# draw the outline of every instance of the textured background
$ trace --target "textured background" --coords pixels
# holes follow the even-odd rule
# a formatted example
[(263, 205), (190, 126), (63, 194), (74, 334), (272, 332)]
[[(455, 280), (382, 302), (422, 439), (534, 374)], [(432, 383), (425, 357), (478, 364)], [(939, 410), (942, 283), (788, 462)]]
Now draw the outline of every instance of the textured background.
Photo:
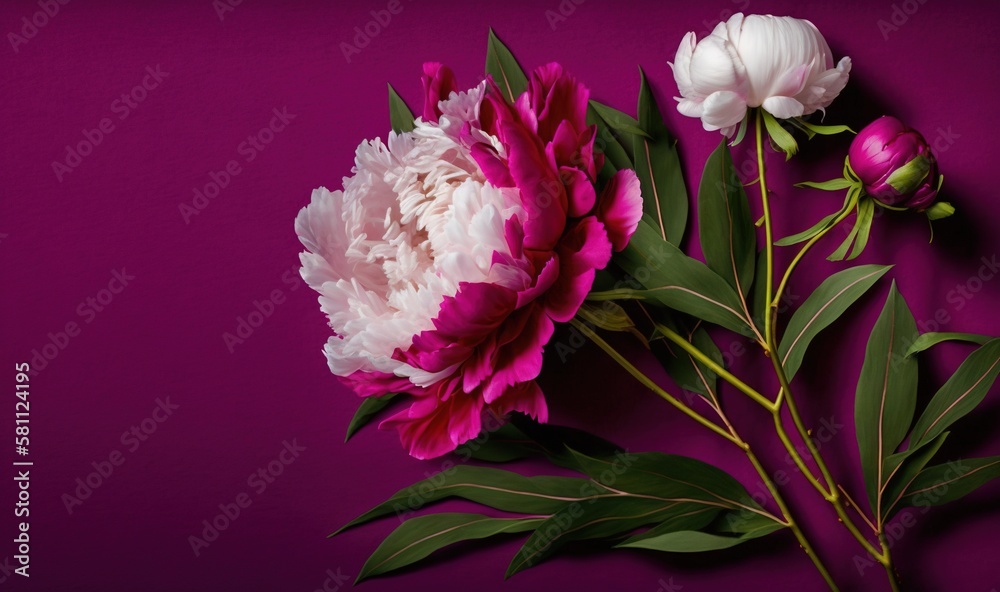
[[(1000, 281), (980, 281), (997, 255), (994, 115), (1000, 38), (994, 34), (997, 4), (924, 0), (828, 3), (756, 0), (618, 3), (610, 0), (468, 3), (403, 0), (401, 11), (347, 62), (343, 49), (387, 2), (244, 2), (219, 17), (211, 0), (140, 6), (136, 3), (77, 0), (62, 7), (25, 42), (0, 47), (3, 75), (0, 246), (3, 379), (13, 391), (14, 365), (55, 342), (65, 346), (32, 380), (31, 582), (12, 576), (13, 507), (0, 511), (0, 590), (317, 590), (333, 572), (352, 577), (395, 521), (392, 517), (328, 541), (324, 535), (396, 490), (441, 467), (407, 458), (393, 434), (368, 428), (345, 446), (342, 434), (357, 402), (327, 371), (320, 349), (328, 333), (314, 296), (298, 280), (293, 218), (316, 186), (338, 187), (359, 140), (387, 134), (386, 81), (418, 108), (420, 63), (444, 60), (469, 87), (481, 73), (488, 26), (494, 27), (527, 68), (558, 59), (593, 89), (593, 97), (633, 112), (640, 64), (645, 68), (678, 137), (690, 185), (718, 138), (672, 109), (674, 85), (667, 65), (685, 31), (705, 32), (736, 9), (809, 18), (825, 33), (837, 56), (852, 55), (855, 66), (848, 89), (828, 112), (828, 121), (860, 126), (881, 113), (897, 114), (937, 143), (947, 196), (960, 212), (938, 226), (933, 245), (920, 216), (895, 215), (879, 218), (862, 262), (896, 262), (892, 274), (926, 330), (935, 317), (946, 330), (1000, 333)], [(582, 551), (547, 562), (504, 584), (502, 572), (520, 542), (514, 538), (448, 551), (427, 566), (365, 584), (366, 590), (657, 590), (819, 590), (822, 584), (788, 532), (749, 546), (702, 556)], [(543, 380), (555, 421), (585, 427), (630, 448), (688, 454), (726, 467), (756, 493), (762, 486), (743, 458), (639, 387), (590, 346), (565, 361), (550, 354)], [(956, 504), (913, 515), (893, 548), (909, 590), (990, 592), (1000, 586), (998, 482)], [(885, 280), (813, 345), (812, 370), (799, 376), (799, 402), (811, 424), (832, 426), (821, 449), (853, 493), (862, 491), (852, 421), (852, 397), (864, 344), (890, 283)], [(773, 445), (767, 416), (730, 391), (728, 408), (773, 469), (793, 472), (789, 494), (845, 590), (887, 590), (881, 569), (855, 570), (856, 545)], [(840, 196), (790, 188), (792, 182), (838, 176), (847, 138), (820, 138), (788, 166), (771, 157), (777, 235), (800, 230), (839, 206)], [(1000, 453), (996, 389), (946, 446), (952, 457)], [(243, 492), (253, 503), (196, 558), (187, 539)], [(966, 350), (956, 344), (937, 347), (921, 373), (924, 397), (941, 384)], [(801, 299), (838, 266), (822, 260), (840, 237), (828, 237), (790, 288)], [(117, 450), (125, 461), (69, 513), (62, 497)], [(223, 338), (277, 289), (280, 303), (245, 342), (228, 347)], [(179, 209), (233, 160), (240, 171), (187, 222)], [(0, 32), (18, 34), (40, 7), (35, 1), (10, 1), (0, 6)], [(305, 448), (264, 490), (248, 476), (277, 459), (286, 440)], [(143, 441), (121, 436), (167, 398), (178, 408)], [(70, 170), (58, 175), (52, 167), (106, 119), (104, 138)], [(295, 117), (260, 150), (241, 144), (270, 123), (275, 107)], [(753, 352), (732, 361), (755, 384), (774, 392), (763, 361)], [(167, 75), (130, 105), (120, 100), (158, 66)], [(0, 479), (0, 506), (12, 506), (16, 495), (10, 467)], [(121, 293), (102, 292), (122, 269), (133, 278)], [(3, 432), (13, 431), (13, 396), (1, 403)], [(622, 345), (667, 384), (641, 351)], [(58, 335), (72, 321), (79, 327), (71, 338)]]

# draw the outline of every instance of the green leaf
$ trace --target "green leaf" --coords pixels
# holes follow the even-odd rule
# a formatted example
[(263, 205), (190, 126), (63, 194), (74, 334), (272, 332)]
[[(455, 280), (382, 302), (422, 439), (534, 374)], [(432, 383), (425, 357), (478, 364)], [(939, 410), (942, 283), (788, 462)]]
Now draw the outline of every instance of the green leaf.
[(753, 281), (756, 250), (756, 235), (742, 182), (735, 171), (728, 145), (724, 139), (706, 162), (698, 194), (698, 213), (700, 240), (704, 256), (709, 268), (725, 279), (739, 294), (747, 295)]
[(633, 135), (635, 135), (652, 139), (650, 135), (639, 126), (639, 122), (634, 118), (620, 111), (609, 106), (593, 100), (591, 100), (588, 105), (593, 108), (599, 116), (611, 129)]
[(604, 330), (616, 332), (635, 330), (635, 324), (626, 311), (620, 306), (611, 301), (606, 301), (598, 305), (587, 302), (583, 303), (577, 312), (577, 316), (586, 323)]
[(414, 117), (412, 113), (401, 97), (397, 93), (389, 83), (388, 88), (390, 119), (392, 130), (397, 133), (408, 132), (414, 130)]
[(939, 505), (957, 500), (990, 481), (1000, 477), (1000, 456), (960, 460), (926, 468), (913, 481), (900, 501), (900, 505), (906, 507), (925, 507)]
[(914, 447), (932, 439), (945, 430), (957, 420), (969, 413), (982, 401), (1000, 372), (1000, 339), (994, 339), (973, 352), (934, 396), (923, 413), (915, 424), (911, 438)]
[(685, 531), (698, 531), (709, 525), (721, 511), (719, 508), (707, 507), (698, 507), (692, 510), (677, 513), (646, 531), (630, 537), (614, 547), (620, 548), (629, 547), (650, 548), (637, 543), (655, 539), (663, 535), (673, 533)]
[(549, 514), (557, 511), (569, 502), (593, 499), (597, 496), (613, 494), (585, 479), (568, 477), (525, 477), (516, 473), (494, 468), (459, 465), (445, 470), (398, 492), (382, 503), (345, 525), (334, 534), (383, 516), (397, 514), (401, 517), (418, 510), (433, 502), (452, 497), (462, 498), (499, 510), (529, 514)]
[(860, 255), (866, 246), (869, 239), (871, 226), (874, 216), (875, 206), (873, 200), (862, 200), (858, 205), (857, 236), (851, 253), (846, 260), (851, 260)]
[(813, 124), (797, 118), (796, 123), (812, 134), (825, 135), (836, 135), (845, 132), (855, 133), (851, 128), (845, 125), (837, 125), (829, 126)]
[(393, 399), (399, 395), (399, 393), (391, 393), (380, 397), (366, 397), (359, 406), (349, 424), (344, 441), (346, 442), (362, 427), (371, 421), (374, 416), (391, 403)]
[(579, 462), (579, 470), (598, 483), (630, 494), (654, 496), (660, 501), (675, 502), (680, 501), (733, 510), (745, 510), (750, 513), (763, 513), (743, 486), (726, 472), (705, 462), (682, 456), (657, 453), (638, 453), (619, 452), (615, 457), (596, 458), (573, 451)]
[(533, 530), (544, 521), (539, 518), (494, 518), (477, 514), (451, 513), (441, 513), (414, 518), (405, 522), (397, 528), (382, 542), (365, 563), (355, 583), (398, 569), (424, 559), (436, 550), (461, 541), (487, 538), (498, 534), (523, 532)]
[(805, 187), (828, 191), (835, 191), (848, 188), (855, 184), (852, 180), (844, 178), (838, 178), (822, 182), (809, 182), (809, 181), (797, 183), (795, 187)]
[(993, 339), (992, 337), (977, 334), (950, 332), (931, 332), (920, 335), (907, 351), (905, 356), (909, 357), (924, 351), (937, 344), (948, 341), (964, 341), (984, 345)]
[(655, 226), (661, 238), (675, 245), (680, 245), (686, 228), (689, 205), (687, 192), (682, 173), (676, 142), (665, 126), (654, 96), (640, 67), (641, 82), (638, 101), (638, 123), (648, 137), (634, 136), (633, 143), (635, 170), (640, 181), (644, 212), (656, 221)]
[(628, 533), (639, 527), (657, 522), (680, 511), (685, 511), (690, 505), (677, 502), (665, 502), (657, 500), (621, 496), (613, 498), (604, 498), (588, 504), (570, 504), (537, 526), (535, 531), (518, 551), (509, 565), (505, 577), (509, 578), (523, 570), (534, 566), (553, 554), (569, 541), (608, 538)]
[(927, 464), (940, 449), (949, 433), (945, 432), (924, 445), (895, 454), (887, 458), (885, 462), (885, 472), (888, 476), (887, 481), (880, 493), (882, 513), (879, 521), (883, 523), (888, 520), (898, 509), (898, 503), (905, 491)]
[(641, 299), (654, 301), (666, 306), (722, 326), (742, 334), (748, 334), (750, 329), (743, 313), (740, 297), (728, 283), (704, 264), (686, 255), (671, 243), (664, 241), (657, 230), (644, 218), (640, 223), (627, 248), (616, 256), (617, 263), (623, 270), (642, 282), (647, 290), (615, 290), (591, 294), (588, 298), (592, 300), (605, 299)]
[(816, 224), (808, 229), (799, 233), (780, 239), (774, 243), (777, 246), (789, 246), (809, 240), (830, 226), (840, 213), (835, 213), (827, 216), (822, 219)]
[(474, 459), (494, 463), (503, 463), (536, 455), (540, 453), (540, 448), (520, 430), (512, 424), (508, 422), (494, 429), (485, 428), (479, 436), (457, 447), (454, 453), (464, 460)]
[(798, 150), (798, 145), (793, 136), (786, 130), (781, 125), (770, 113), (765, 110), (761, 109), (760, 113), (763, 117), (766, 129), (770, 137), (774, 143), (786, 156), (786, 161), (796, 154)]
[[(681, 389), (707, 397), (717, 403), (716, 389), (717, 383), (717, 375), (711, 370), (674, 344), (669, 342), (664, 342), (663, 355), (658, 356), (665, 370)], [(679, 334), (688, 335), (691, 343), (717, 363), (723, 366), (723, 360), (721, 352), (704, 327), (699, 326), (692, 332), (680, 328), (670, 319), (662, 319), (663, 323)]]
[(918, 336), (916, 323), (904, 300), (893, 283), (885, 305), (870, 335), (856, 393), (855, 404), (855, 421), (862, 468), (871, 506), (877, 516), (882, 514), (878, 494), (886, 482), (885, 459), (894, 453), (906, 434), (912, 421), (917, 395), (917, 365), (915, 359), (905, 357), (906, 347)]
[(494, 81), (499, 87), (507, 100), (512, 103), (527, 89), (527, 78), (517, 61), (509, 50), (498, 38), (491, 28), (489, 32), (485, 72), (493, 77)]
[(766, 269), (766, 250), (762, 250), (757, 254), (756, 269), (763, 272), (756, 273), (751, 291), (750, 306), (753, 321), (762, 333), (764, 330), (764, 325), (766, 314), (766, 308), (769, 304), (766, 281), (766, 273), (762, 271)]
[(631, 136), (626, 136), (627, 140), (625, 142), (613, 133), (611, 127), (594, 108), (592, 101), (587, 110), (587, 123), (598, 127), (595, 142), (595, 149), (603, 153), (606, 157), (605, 168), (610, 163), (615, 170), (628, 169), (633, 168), (631, 151), (632, 147)]
[(623, 450), (615, 444), (583, 430), (552, 424), (541, 424), (527, 416), (519, 414), (513, 414), (510, 421), (540, 448), (545, 456), (553, 463), (559, 466), (579, 471), (580, 469), (576, 453), (599, 457), (612, 457)]
[(952, 204), (948, 202), (939, 201), (935, 203), (929, 208), (925, 212), (928, 218), (932, 221), (949, 217), (954, 214), (956, 210)]
[(782, 524), (770, 520), (768, 524), (750, 532), (735, 536), (718, 534), (689, 530), (666, 532), (652, 536), (641, 535), (637, 537), (633, 537), (616, 546), (624, 548), (640, 548), (668, 552), (700, 552), (730, 548), (753, 539), (761, 537), (784, 528)]
[(790, 381), (801, 366), (806, 350), (813, 339), (824, 329), (835, 321), (855, 302), (875, 284), (892, 266), (864, 265), (841, 271), (827, 278), (806, 300), (792, 316), (779, 345), (778, 352), (787, 376)]

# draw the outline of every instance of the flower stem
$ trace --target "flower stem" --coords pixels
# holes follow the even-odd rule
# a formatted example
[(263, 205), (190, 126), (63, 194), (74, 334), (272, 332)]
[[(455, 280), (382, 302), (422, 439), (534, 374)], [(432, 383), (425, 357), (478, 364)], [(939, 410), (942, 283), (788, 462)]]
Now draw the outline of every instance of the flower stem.
[(882, 547), (884, 560), (881, 562), (886, 570), (892, 592), (901, 592), (901, 584), (891, 558), (889, 545), (883, 533), (879, 533), (879, 541)]
[[(743, 450), (768, 489), (784, 518), (787, 525), (791, 530), (802, 548), (826, 582), (831, 591), (837, 592), (839, 589), (830, 573), (816, 553), (811, 544), (793, 517), (790, 510), (777, 488), (772, 481), (769, 474), (751, 450), (748, 444)], [(732, 435), (736, 436), (735, 430)]]
[(774, 410), (774, 404), (767, 398), (732, 374), (683, 337), (668, 327), (656, 322), (655, 328), (668, 339), (679, 346), (686, 352), (731, 384), (736, 388), (753, 399), (761, 405), (770, 410)]
[(602, 349), (613, 359), (641, 383), (689, 417), (726, 439), (735, 444), (739, 445), (738, 439), (718, 425), (710, 421), (667, 392), (627, 360), (622, 355), (584, 323), (574, 318), (570, 322), (573, 326)]
[[(584, 323), (576, 318), (569, 322), (603, 350), (621, 366), (644, 385), (690, 417), (743, 450), (768, 489), (783, 516), (783, 524), (791, 529), (798, 542), (813, 563), (832, 591), (838, 592), (838, 588), (829, 572), (792, 516), (789, 508), (767, 472), (748, 444), (738, 434), (719, 406), (713, 400), (710, 404), (726, 425), (726, 430), (710, 421), (668, 393), (642, 372)], [(701, 361), (717, 366), (711, 359), (698, 349), (692, 346), (686, 351)], [(738, 380), (723, 369), (719, 368), (729, 377)], [(679, 345), (685, 340), (678, 335)]]
[[(771, 360), (782, 391), (772, 409), (775, 427), (780, 439), (793, 460), (816, 490), (834, 507), (839, 519), (867, 552), (885, 566), (888, 561), (887, 556), (877, 550), (857, 528), (844, 509), (836, 483), (804, 424), (796, 405), (788, 379), (778, 355), (776, 311), (783, 291), (791, 272), (808, 251), (831, 228), (849, 214), (852, 204), (847, 204), (835, 222), (805, 245), (784, 275), (778, 290), (773, 292), (774, 256), (774, 244), (766, 176), (763, 124), (763, 111), (757, 110), (755, 124), (758, 173), (765, 229), (766, 289), (767, 306), (765, 310), (765, 352)], [(785, 431), (780, 414), (782, 404), (786, 405), (798, 433), (825, 481), (825, 487), (807, 468), (804, 461)]]

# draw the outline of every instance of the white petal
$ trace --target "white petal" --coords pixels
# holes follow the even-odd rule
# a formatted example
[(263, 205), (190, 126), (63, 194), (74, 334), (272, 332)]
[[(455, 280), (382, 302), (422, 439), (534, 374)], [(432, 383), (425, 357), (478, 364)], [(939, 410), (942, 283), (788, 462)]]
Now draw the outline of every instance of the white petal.
[(803, 115), (804, 107), (799, 101), (791, 97), (773, 96), (766, 99), (763, 103), (762, 107), (778, 119), (786, 119)]
[(684, 36), (676, 53), (674, 62), (669, 64), (673, 72), (675, 80), (681, 95), (685, 97), (690, 97), (693, 92), (691, 77), (691, 61), (694, 50), (696, 46), (696, 36), (694, 32), (689, 32)]
[(702, 118), (704, 130), (712, 131), (733, 126), (739, 123), (746, 116), (747, 104), (739, 94), (729, 91), (718, 91), (708, 96), (704, 101)]
[(702, 40), (695, 49), (692, 57), (691, 68), (691, 76), (693, 93), (697, 96), (702, 96), (706, 97), (717, 91), (729, 91), (742, 94), (746, 87), (746, 79), (744, 66), (736, 52), (736, 47), (726, 39), (713, 35)]

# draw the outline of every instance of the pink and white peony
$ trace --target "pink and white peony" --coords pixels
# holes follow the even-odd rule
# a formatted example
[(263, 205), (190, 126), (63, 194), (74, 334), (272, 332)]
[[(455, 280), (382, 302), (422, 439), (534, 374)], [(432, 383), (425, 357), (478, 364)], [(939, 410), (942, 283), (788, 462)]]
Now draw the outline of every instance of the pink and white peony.
[(643, 213), (638, 180), (632, 170), (618, 171), (598, 196), (595, 185), (603, 157), (593, 151), (595, 128), (584, 123), (589, 92), (556, 63), (539, 68), (531, 75), (528, 90), (511, 106), (489, 79), (466, 92), (455, 92), (454, 74), (441, 64), (424, 65), (425, 108), (413, 131), (361, 143), (357, 150), (352, 177), (344, 178), (342, 190), (315, 189), (310, 205), (300, 211), (294, 226), (306, 251), (301, 254), (303, 279), (317, 291), (333, 332), (324, 349), (331, 370), (364, 397), (402, 391), (413, 396), (409, 408), (384, 421), (381, 427), (394, 427), (412, 456), (429, 459), (450, 451), (480, 433), (483, 414), (521, 411), (545, 422), (549, 411), (535, 379), (541, 370), (543, 349), (553, 333), (554, 323), (571, 320), (590, 289), (596, 270), (607, 266), (613, 249), (624, 248)]
[(701, 118), (705, 130), (722, 130), (728, 137), (744, 118), (748, 108), (761, 107), (779, 119), (805, 116), (829, 106), (846, 85), (851, 67), (851, 59), (845, 56), (834, 66), (832, 53), (824, 37), (810, 21), (792, 18), (737, 13), (724, 23), (719, 23), (710, 35), (698, 42), (694, 32), (689, 32), (683, 39), (671, 65), (681, 97), (677, 97), (679, 111), (686, 116)]

